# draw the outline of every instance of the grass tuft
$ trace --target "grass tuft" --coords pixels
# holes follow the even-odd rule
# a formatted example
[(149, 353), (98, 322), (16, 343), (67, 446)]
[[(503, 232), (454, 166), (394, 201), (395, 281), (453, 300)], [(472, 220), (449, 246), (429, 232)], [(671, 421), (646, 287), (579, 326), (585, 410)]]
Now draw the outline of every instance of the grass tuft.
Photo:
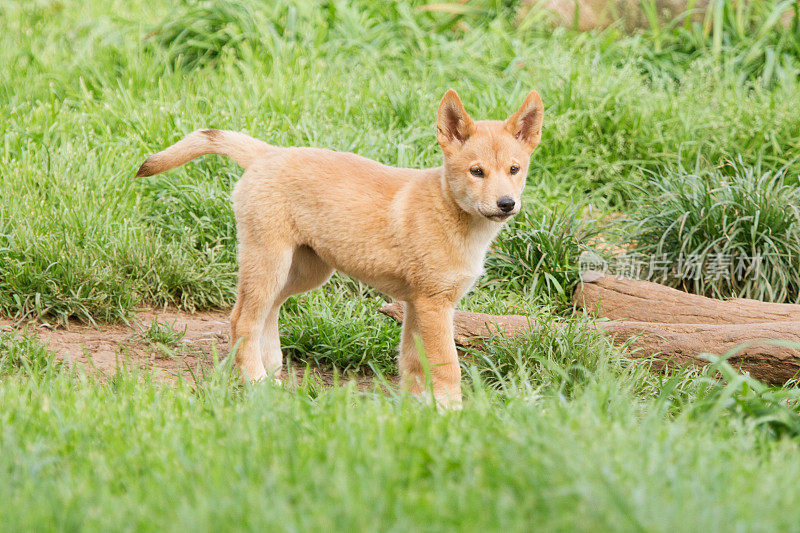
[(185, 337), (188, 325), (182, 331), (175, 329), (174, 324), (169, 324), (158, 321), (157, 317), (154, 317), (148, 327), (143, 327), (139, 326), (139, 334), (141, 338), (150, 343), (156, 345), (160, 345), (169, 348), (174, 348)]
[(638, 44), (644, 41), (652, 43), (651, 47), (642, 54), (640, 64), (644, 70), (653, 76), (668, 74), (678, 81), (676, 74), (684, 69), (686, 64), (707, 56), (713, 58), (723, 71), (734, 73), (739, 82), (770, 86), (787, 78), (797, 77), (800, 66), (800, 29), (798, 17), (798, 3), (793, 0), (775, 0), (752, 2), (737, 2), (733, 0), (720, 0), (709, 3), (704, 16), (697, 17), (687, 12), (667, 24), (661, 24), (652, 16), (649, 30), (625, 43), (638, 51)]
[(386, 302), (382, 299), (371, 299), (359, 300), (331, 285), (323, 289), (292, 298), (283, 305), (281, 312), (281, 341), (284, 354), (297, 361), (308, 362), (328, 367), (333, 366), (346, 371), (362, 371), (371, 369), (381, 373), (395, 374), (397, 349), (400, 327), (376, 311)]
[(216, 63), (222, 55), (226, 54), (236, 58), (241, 58), (246, 47), (252, 49), (260, 44), (261, 29), (258, 24), (263, 21), (248, 2), (237, 2), (226, 0), (217, 1), (183, 2), (164, 19), (149, 35), (158, 47), (166, 51), (167, 59), (173, 68), (190, 70)]
[(59, 369), (60, 363), (56, 362), (53, 353), (40, 343), (37, 334), (19, 334), (11, 332), (0, 331), (0, 380), (9, 374), (20, 375), (30, 378), (40, 378)]
[(589, 242), (599, 233), (599, 226), (593, 220), (581, 218), (575, 208), (565, 208), (560, 210), (541, 209), (537, 214), (524, 211), (517, 215), (500, 236), (487, 257), (486, 266), (487, 277), (484, 287), (502, 283), (504, 288), (553, 303), (560, 309), (571, 307), (571, 298), (574, 288), (579, 280), (579, 255), (590, 248)]
[(522, 382), (527, 388), (537, 391), (538, 395), (571, 397), (575, 391), (582, 388), (599, 374), (614, 367), (613, 372), (625, 372), (624, 368), (633, 366), (621, 361), (622, 353), (581, 318), (567, 320), (545, 313), (530, 318), (533, 326), (531, 333), (511, 338), (496, 336), (490, 338), (478, 349), (469, 349), (470, 354), (485, 383), (492, 385), (500, 390), (512, 390)]
[(795, 180), (782, 171), (769, 172), (746, 166), (741, 162), (728, 162), (718, 169), (690, 172), (682, 168), (652, 176), (631, 210), (623, 234), (632, 245), (631, 256), (640, 255), (641, 268), (649, 278), (696, 293), (716, 297), (744, 297), (776, 302), (800, 302), (800, 223), (800, 191)]
[[(791, 385), (780, 388), (768, 386), (749, 376), (743, 374), (726, 362), (726, 356), (707, 355), (713, 361), (694, 385), (702, 392), (694, 402), (687, 406), (688, 415), (705, 421), (725, 416), (731, 416), (767, 433), (771, 438), (792, 437), (800, 437), (800, 389)], [(787, 347), (798, 348), (794, 343), (787, 343)], [(739, 349), (733, 349), (730, 354), (734, 353)]]

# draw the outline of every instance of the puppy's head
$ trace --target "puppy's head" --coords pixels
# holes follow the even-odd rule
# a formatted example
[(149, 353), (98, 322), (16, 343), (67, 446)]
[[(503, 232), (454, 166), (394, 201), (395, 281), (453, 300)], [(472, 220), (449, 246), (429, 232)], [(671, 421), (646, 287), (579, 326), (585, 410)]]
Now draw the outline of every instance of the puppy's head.
[(531, 153), (540, 142), (543, 113), (542, 101), (535, 91), (530, 92), (520, 108), (505, 121), (473, 121), (466, 112), (456, 92), (451, 89), (446, 93), (439, 106), (437, 118), (437, 139), (444, 153), (445, 177), (456, 202), (466, 213), (501, 223), (520, 211), (521, 195), (525, 182)]

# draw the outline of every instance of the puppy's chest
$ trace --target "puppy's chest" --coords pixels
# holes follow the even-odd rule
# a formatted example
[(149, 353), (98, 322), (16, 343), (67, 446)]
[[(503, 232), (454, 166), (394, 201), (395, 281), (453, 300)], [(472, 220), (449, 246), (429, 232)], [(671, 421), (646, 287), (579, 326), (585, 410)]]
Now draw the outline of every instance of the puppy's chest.
[(464, 276), (471, 277), (473, 281), (482, 274), (485, 258), (490, 245), (497, 233), (497, 229), (490, 226), (478, 231), (474, 231), (465, 239), (454, 246), (454, 250), (459, 257), (460, 271)]
[(460, 253), (455, 254), (447, 268), (442, 268), (437, 274), (438, 281), (444, 291), (452, 292), (454, 299), (460, 299), (472, 286), (475, 282), (483, 273), (485, 257), (489, 243), (484, 241), (477, 246), (471, 247), (464, 247), (459, 250)]

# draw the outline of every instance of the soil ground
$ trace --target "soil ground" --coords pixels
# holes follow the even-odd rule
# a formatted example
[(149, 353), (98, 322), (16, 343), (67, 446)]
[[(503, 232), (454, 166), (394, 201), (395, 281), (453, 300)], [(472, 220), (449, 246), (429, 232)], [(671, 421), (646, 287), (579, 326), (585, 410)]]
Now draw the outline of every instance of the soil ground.
[[(192, 384), (213, 369), (214, 351), (220, 359), (227, 357), (230, 351), (228, 310), (218, 310), (202, 312), (192, 314), (172, 309), (160, 310), (147, 310), (140, 312), (127, 324), (103, 324), (95, 326), (74, 322), (65, 327), (56, 327), (40, 322), (18, 323), (0, 316), (0, 331), (37, 332), (41, 342), (54, 352), (58, 361), (77, 366), (84, 371), (105, 376), (112, 376), (120, 366), (134, 367), (151, 372), (156, 379), (166, 382), (173, 382), (181, 376)], [(154, 320), (184, 334), (177, 344), (168, 348), (148, 339), (145, 334)], [(334, 372), (329, 368), (313, 366), (309, 368), (319, 383), (330, 387), (334, 382)], [(359, 389), (366, 390), (373, 387), (373, 377), (365, 374), (348, 374), (344, 379), (357, 381)], [(301, 383), (305, 376), (305, 365), (295, 365), (291, 371), (294, 383)]]

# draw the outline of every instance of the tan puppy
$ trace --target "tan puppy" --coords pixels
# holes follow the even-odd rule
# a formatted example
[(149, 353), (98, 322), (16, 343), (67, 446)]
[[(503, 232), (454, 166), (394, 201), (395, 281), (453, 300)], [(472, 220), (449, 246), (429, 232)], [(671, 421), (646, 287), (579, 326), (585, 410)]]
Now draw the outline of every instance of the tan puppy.
[[(238, 232), (240, 272), (238, 298), (231, 316), (231, 340), (244, 339), (235, 359), (244, 376), (254, 381), (278, 372), (282, 365), (278, 325), (279, 308), (288, 297), (323, 285), (337, 268), (406, 304), (399, 359), (402, 384), (414, 394), (425, 394), (425, 377), (420, 357), (427, 355), (434, 396), (444, 407), (461, 405), (460, 369), (453, 337), (453, 308), (481, 273), (486, 250), (504, 222), (519, 211), (530, 155), (540, 141), (543, 112), (541, 97), (533, 90), (517, 112), (504, 121), (472, 121), (455, 91), (449, 90), (439, 104), (436, 135), (444, 155), (444, 166), (422, 170), (389, 167), (354, 154), (311, 148), (279, 148), (234, 131), (199, 130), (144, 162), (136, 177), (161, 173), (207, 153), (230, 156), (246, 170), (232, 193)], [(425, 350), (420, 355), (415, 338)]]

